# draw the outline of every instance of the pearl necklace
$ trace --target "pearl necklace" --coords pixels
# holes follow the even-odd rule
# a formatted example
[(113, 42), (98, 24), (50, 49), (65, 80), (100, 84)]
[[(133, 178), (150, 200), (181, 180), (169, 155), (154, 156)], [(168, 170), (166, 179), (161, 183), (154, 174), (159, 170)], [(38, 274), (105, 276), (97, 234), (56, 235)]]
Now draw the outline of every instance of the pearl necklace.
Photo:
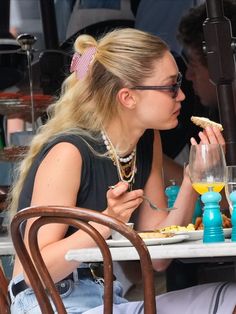
[(119, 156), (116, 151), (112, 143), (111, 142), (110, 138), (108, 136), (105, 132), (106, 131), (101, 131), (102, 137), (107, 150), (107, 151), (111, 153), (111, 155), (115, 153), (118, 160), (123, 163), (126, 163), (132, 160), (136, 154), (136, 148), (134, 148), (134, 149), (129, 156), (125, 157), (124, 158)]
[[(110, 139), (106, 133), (104, 132), (106, 131), (101, 131), (102, 137), (107, 150), (110, 157), (113, 161), (117, 169), (119, 179), (124, 182), (130, 183), (132, 185), (134, 182), (134, 178), (137, 170), (136, 167), (136, 147), (133, 151), (128, 157), (124, 158), (119, 157)], [(124, 170), (122, 170), (122, 167), (121, 162), (129, 162), (131, 165), (131, 171), (129, 175), (124, 175)], [(130, 179), (124, 179), (124, 177), (128, 177)], [(125, 159), (126, 161), (123, 160)]]

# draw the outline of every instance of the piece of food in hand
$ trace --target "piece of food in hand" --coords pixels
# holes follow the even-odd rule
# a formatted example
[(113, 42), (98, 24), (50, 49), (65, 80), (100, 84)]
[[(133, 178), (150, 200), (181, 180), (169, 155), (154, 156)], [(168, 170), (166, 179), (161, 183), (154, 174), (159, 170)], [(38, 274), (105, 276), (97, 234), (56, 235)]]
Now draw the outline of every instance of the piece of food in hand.
[(172, 233), (163, 233), (159, 231), (152, 231), (154, 232), (150, 231), (146, 232), (145, 231), (143, 232), (138, 232), (139, 236), (143, 239), (158, 238), (166, 238), (174, 236), (174, 234)]
[(168, 226), (164, 228), (163, 228), (159, 231), (164, 232), (174, 232), (185, 231), (183, 232), (188, 231), (193, 231), (195, 230), (195, 226), (191, 223), (186, 226), (180, 226), (176, 225)]
[(219, 128), (220, 131), (223, 131), (223, 126), (220, 124), (210, 120), (210, 119), (203, 117), (193, 116), (192, 115), (191, 120), (194, 124), (203, 128), (204, 129), (208, 126), (215, 127)]

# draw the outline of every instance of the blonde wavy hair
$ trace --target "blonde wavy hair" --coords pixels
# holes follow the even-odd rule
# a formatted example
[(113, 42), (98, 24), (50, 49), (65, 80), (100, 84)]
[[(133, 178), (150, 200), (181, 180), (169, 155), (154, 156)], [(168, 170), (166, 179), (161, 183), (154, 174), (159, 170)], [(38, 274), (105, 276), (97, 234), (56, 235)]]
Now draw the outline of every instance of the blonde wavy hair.
[(137, 85), (141, 85), (143, 80), (153, 75), (153, 64), (162, 58), (168, 49), (167, 45), (159, 38), (150, 34), (134, 29), (118, 29), (106, 34), (105, 36), (96, 41), (92, 36), (86, 35), (80, 35), (76, 40), (74, 44), (74, 50), (82, 55), (88, 47), (96, 47), (97, 51), (85, 77), (81, 80), (78, 80), (74, 72), (65, 80), (63, 84), (60, 98), (49, 108), (48, 112), (49, 118), (48, 122), (39, 129), (32, 142), (26, 156), (19, 167), (17, 179), (13, 185), (9, 197), (9, 208), (12, 217), (18, 208), (19, 196), (26, 177), (33, 162), (36, 156), (45, 144), (62, 134), (85, 134), (92, 137), (106, 125), (114, 115), (118, 115), (117, 104), (117, 93), (123, 87), (131, 87)]

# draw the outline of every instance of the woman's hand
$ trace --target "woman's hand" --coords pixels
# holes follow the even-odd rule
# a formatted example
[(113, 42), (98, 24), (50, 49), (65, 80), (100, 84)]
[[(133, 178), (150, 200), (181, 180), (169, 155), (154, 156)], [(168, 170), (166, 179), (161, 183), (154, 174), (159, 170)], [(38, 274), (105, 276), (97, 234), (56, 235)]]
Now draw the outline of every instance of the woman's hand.
[[(221, 144), (225, 152), (225, 141), (221, 131), (216, 127), (211, 127), (207, 126), (204, 130), (203, 132), (199, 132), (200, 144)], [(191, 138), (191, 144), (193, 145), (197, 145), (197, 143), (195, 139), (193, 138)]]
[(142, 200), (143, 190), (139, 189), (139, 190), (128, 191), (129, 186), (128, 183), (122, 182), (120, 182), (116, 185), (115, 185), (113, 189), (109, 189), (107, 193), (107, 209), (103, 212), (105, 213), (121, 220), (124, 222), (128, 222), (134, 210), (142, 203), (143, 199)]

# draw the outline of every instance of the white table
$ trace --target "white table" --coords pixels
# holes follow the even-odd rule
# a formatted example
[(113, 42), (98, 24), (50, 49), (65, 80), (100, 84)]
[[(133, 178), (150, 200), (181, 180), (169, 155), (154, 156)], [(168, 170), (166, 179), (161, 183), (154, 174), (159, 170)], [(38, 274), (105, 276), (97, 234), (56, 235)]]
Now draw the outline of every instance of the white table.
[[(156, 245), (148, 246), (149, 251), (152, 259), (163, 259), (170, 258), (185, 259), (206, 258), (209, 260), (213, 258), (218, 258), (226, 259), (229, 257), (236, 257), (236, 242), (231, 242), (231, 240), (227, 240), (223, 243), (203, 244), (202, 239), (197, 241), (187, 241), (179, 243), (174, 244)], [(67, 261), (73, 260), (87, 262), (99, 262), (103, 260), (100, 250), (97, 248), (82, 249), (69, 250), (65, 257)], [(131, 246), (132, 247), (110, 247), (110, 249), (113, 261), (124, 261), (139, 260), (138, 254), (135, 248)]]
[[(202, 243), (202, 239), (197, 241), (187, 241), (179, 243), (174, 244), (156, 245), (148, 246), (148, 249), (153, 260), (154, 259), (176, 258), (180, 259), (205, 258), (211, 258), (220, 257), (224, 258), (229, 257), (236, 257), (236, 242), (231, 242), (231, 240), (227, 240), (223, 243), (218, 243), (206, 244)], [(89, 248), (85, 249), (81, 249), (71, 250), (65, 255), (67, 260), (75, 260), (87, 262), (90, 261), (102, 261), (103, 259), (100, 250), (97, 248)], [(110, 250), (114, 261), (139, 260), (138, 254), (134, 247), (111, 247)], [(0, 236), (0, 255), (12, 255), (15, 253), (12, 241), (10, 235), (6, 234)]]

